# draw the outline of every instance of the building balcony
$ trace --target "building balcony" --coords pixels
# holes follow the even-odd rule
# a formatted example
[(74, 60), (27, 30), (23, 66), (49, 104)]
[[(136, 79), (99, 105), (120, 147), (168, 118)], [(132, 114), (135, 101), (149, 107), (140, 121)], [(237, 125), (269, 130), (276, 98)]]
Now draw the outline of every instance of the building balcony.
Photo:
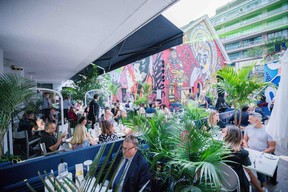
[(250, 61), (261, 59), (264, 58), (262, 56), (256, 57), (250, 57), (240, 56), (236, 58), (233, 58), (229, 57), (231, 61), (231, 62), (235, 62), (235, 63), (239, 62)]
[(256, 42), (252, 42), (247, 45), (244, 44), (239, 46), (230, 48), (228, 50), (225, 46), (225, 49), (228, 54), (244, 50), (255, 47), (259, 46), (264, 45), (264, 42), (262, 41), (258, 41)]
[[(226, 13), (224, 12), (221, 14), (217, 16), (217, 15), (212, 18), (211, 17), (211, 21), (215, 28), (216, 27), (217, 27), (224, 23), (231, 21), (236, 18), (243, 17), (243, 16), (256, 11), (265, 7), (281, 1), (282, 0), (258, 0), (259, 3), (249, 7), (249, 8), (244, 7), (251, 3), (254, 3), (254, 1), (252, 1), (248, 2), (243, 5), (231, 10), (227, 11)], [(218, 18), (220, 17), (221, 19)]]
[(288, 4), (287, 4), (284, 6), (279, 8), (262, 14), (257, 16), (250, 19), (244, 20), (240, 22), (230, 26), (224, 28), (219, 30), (217, 30), (218, 35), (240, 28), (263, 21), (264, 20), (272, 18), (278, 15), (284, 14), (288, 12)]
[(276, 22), (272, 22), (262, 25), (262, 26), (260, 25), (252, 29), (244, 31), (239, 32), (235, 34), (220, 38), (222, 43), (225, 45), (225, 44), (239, 41), (243, 39), (247, 39), (247, 38), (255, 36), (271, 31), (284, 28), (288, 26), (288, 17), (286, 17), (279, 20), (274, 21)]

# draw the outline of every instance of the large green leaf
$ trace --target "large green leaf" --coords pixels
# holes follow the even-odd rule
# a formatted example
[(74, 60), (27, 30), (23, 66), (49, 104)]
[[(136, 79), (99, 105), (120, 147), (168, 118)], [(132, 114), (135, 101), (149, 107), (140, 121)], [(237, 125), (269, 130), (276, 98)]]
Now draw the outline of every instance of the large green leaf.
[(2, 157), (3, 138), (8, 128), (8, 125), (10, 121), (12, 114), (18, 105), (29, 98), (33, 95), (33, 91), (32, 88), (36, 86), (35, 82), (29, 79), (16, 74), (3, 73), (5, 74), (0, 74), (0, 88), (1, 92), (0, 97), (0, 137), (1, 141), (0, 148), (0, 157)]
[(251, 74), (254, 67), (255, 67), (256, 63), (252, 63), (250, 66), (244, 67), (237, 70), (236, 71), (233, 67), (227, 66), (224, 67), (216, 73), (220, 77), (217, 86), (218, 91), (227, 93), (227, 102), (231, 104), (235, 109), (235, 115), (238, 110), (241, 110), (244, 105), (250, 103), (251, 101), (251, 97), (256, 97), (259, 91), (265, 87), (269, 85), (271, 85), (271, 83), (263, 82), (258, 82), (255, 78), (251, 78), (250, 75)]

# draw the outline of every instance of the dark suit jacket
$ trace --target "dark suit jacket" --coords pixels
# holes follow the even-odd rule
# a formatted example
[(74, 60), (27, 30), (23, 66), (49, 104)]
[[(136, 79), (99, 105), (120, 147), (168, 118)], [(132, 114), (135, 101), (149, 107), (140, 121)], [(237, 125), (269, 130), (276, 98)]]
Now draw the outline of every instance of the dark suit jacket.
[(93, 99), (90, 103), (89, 106), (89, 112), (87, 117), (88, 119), (89, 120), (96, 121), (94, 120), (98, 121), (99, 119), (99, 106), (97, 102)]
[[(142, 187), (151, 179), (150, 169), (150, 165), (149, 164), (142, 154), (138, 151), (137, 151), (133, 159), (127, 172), (123, 186), (123, 192), (139, 192)], [(151, 191), (151, 181), (150, 181), (143, 191)], [(118, 156), (116, 162), (120, 162), (122, 158), (121, 156)], [(113, 170), (117, 171), (116, 169)]]

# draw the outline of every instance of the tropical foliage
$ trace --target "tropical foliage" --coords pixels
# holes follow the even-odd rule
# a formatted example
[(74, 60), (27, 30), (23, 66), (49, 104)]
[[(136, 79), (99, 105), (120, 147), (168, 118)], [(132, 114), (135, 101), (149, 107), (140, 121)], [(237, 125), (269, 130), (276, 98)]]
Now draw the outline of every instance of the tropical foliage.
[(73, 100), (81, 100), (83, 101), (85, 93), (90, 90), (97, 89), (99, 89), (100, 88), (98, 84), (97, 85), (98, 71), (97, 65), (93, 64), (91, 64), (91, 67), (89, 71), (85, 71), (87, 72), (83, 75), (79, 75), (79, 79), (75, 80), (74, 82), (74, 86), (72, 87), (68, 87), (64, 88), (62, 92), (61, 92), (63, 96), (71, 96)]
[(141, 90), (140, 88), (141, 95), (137, 95), (137, 98), (135, 102), (134, 103), (135, 105), (139, 105), (143, 103), (146, 104), (148, 104), (149, 100), (148, 97), (151, 93), (152, 92), (151, 89), (151, 84), (150, 84), (146, 82), (142, 83), (138, 83), (141, 85)]
[[(69, 190), (74, 191), (80, 191), (84, 192), (89, 191), (108, 191), (109, 187), (110, 189), (116, 173), (111, 167), (118, 167), (114, 165), (116, 158), (111, 161), (111, 156), (113, 155), (117, 156), (122, 148), (118, 148), (115, 154), (112, 154), (114, 147), (114, 142), (107, 151), (106, 149), (106, 145), (101, 146), (94, 159), (90, 167), (89, 172), (87, 172), (82, 182), (80, 182), (76, 176), (75, 183), (67, 177), (63, 178), (61, 181), (53, 174), (49, 174), (45, 173), (45, 178), (38, 172), (40, 178), (47, 191), (65, 191)], [(31, 191), (36, 192), (36, 191), (28, 182), (27, 185)], [(110, 176), (108, 184), (104, 182), (109, 178)], [(119, 185), (116, 190), (118, 192)], [(82, 183), (77, 185), (76, 183)], [(104, 152), (108, 151), (108, 153)]]
[(0, 138), (1, 142), (0, 147), (0, 156), (2, 159), (3, 152), (3, 148), (4, 136), (8, 129), (8, 126), (11, 119), (12, 114), (15, 110), (17, 106), (18, 106), (24, 101), (29, 98), (34, 94), (32, 88), (36, 86), (35, 82), (27, 78), (14, 74), (10, 74), (4, 73), (5, 74), (0, 74), (0, 88), (1, 92), (0, 97)]
[[(200, 189), (203, 191), (215, 190), (219, 189), (219, 182), (221, 178), (221, 174), (218, 169), (218, 165), (229, 152), (223, 145), (222, 142), (216, 141), (212, 138), (211, 134), (203, 129), (201, 124), (195, 125), (195, 120), (198, 120), (208, 114), (207, 113), (197, 109), (198, 111), (193, 114), (194, 106), (187, 106), (184, 111), (183, 118), (180, 122), (175, 118), (167, 119), (161, 114), (157, 114), (152, 118), (147, 118), (144, 116), (134, 116), (129, 120), (123, 122), (126, 126), (130, 126), (137, 131), (142, 133), (142, 138), (149, 146), (149, 148), (144, 148), (144, 153), (151, 162), (154, 178), (158, 183), (160, 180), (164, 191), (185, 190), (193, 190)], [(194, 117), (189, 116), (194, 114)]]
[[(255, 66), (256, 63), (252, 63), (252, 65), (236, 70), (233, 67), (227, 66), (224, 67), (216, 73), (220, 77), (217, 86), (218, 91), (227, 93), (227, 102), (231, 104), (234, 107), (235, 111), (235, 120), (236, 118), (237, 111), (242, 109), (244, 105), (250, 103), (252, 98), (256, 96), (257, 96), (259, 91), (265, 87), (272, 84), (264, 82), (259, 82), (254, 78), (250, 78), (250, 74)], [(238, 124), (240, 127), (241, 119), (241, 112), (240, 115)]]
[(112, 98), (112, 102), (113, 102), (118, 99), (117, 96), (118, 93), (120, 88), (121, 88), (121, 85), (118, 83), (111, 83), (109, 87), (109, 91), (111, 92)]

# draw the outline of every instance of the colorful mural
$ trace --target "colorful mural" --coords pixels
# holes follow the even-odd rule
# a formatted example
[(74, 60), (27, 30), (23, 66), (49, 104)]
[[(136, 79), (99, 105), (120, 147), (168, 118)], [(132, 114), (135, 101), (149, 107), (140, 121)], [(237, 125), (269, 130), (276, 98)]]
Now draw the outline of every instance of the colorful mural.
[(124, 102), (128, 99), (135, 99), (137, 95), (141, 95), (141, 84), (147, 82), (153, 86), (154, 93), (149, 98), (151, 101), (156, 99), (156, 92), (161, 91), (161, 98), (162, 102), (168, 105), (172, 102), (183, 100), (187, 94), (193, 92), (195, 95), (201, 88), (205, 88), (215, 78), (212, 78), (216, 71), (220, 69), (229, 59), (223, 47), (216, 37), (214, 30), (210, 30), (212, 26), (208, 20), (208, 17), (202, 17), (197, 21), (184, 29), (185, 34), (183, 44), (166, 50), (160, 53), (156, 54), (123, 67), (121, 69), (110, 72), (113, 82), (117, 82), (121, 84), (121, 93), (119, 93), (118, 98)]
[[(267, 82), (271, 82), (275, 84), (278, 88), (280, 80), (281, 76), (281, 67), (279, 62), (277, 61), (264, 65), (264, 81)], [(277, 88), (270, 86), (265, 89), (265, 93), (264, 94), (266, 98), (266, 102), (268, 103), (268, 108), (270, 111), (270, 106), (272, 102), (272, 101), (275, 96), (277, 92)]]

